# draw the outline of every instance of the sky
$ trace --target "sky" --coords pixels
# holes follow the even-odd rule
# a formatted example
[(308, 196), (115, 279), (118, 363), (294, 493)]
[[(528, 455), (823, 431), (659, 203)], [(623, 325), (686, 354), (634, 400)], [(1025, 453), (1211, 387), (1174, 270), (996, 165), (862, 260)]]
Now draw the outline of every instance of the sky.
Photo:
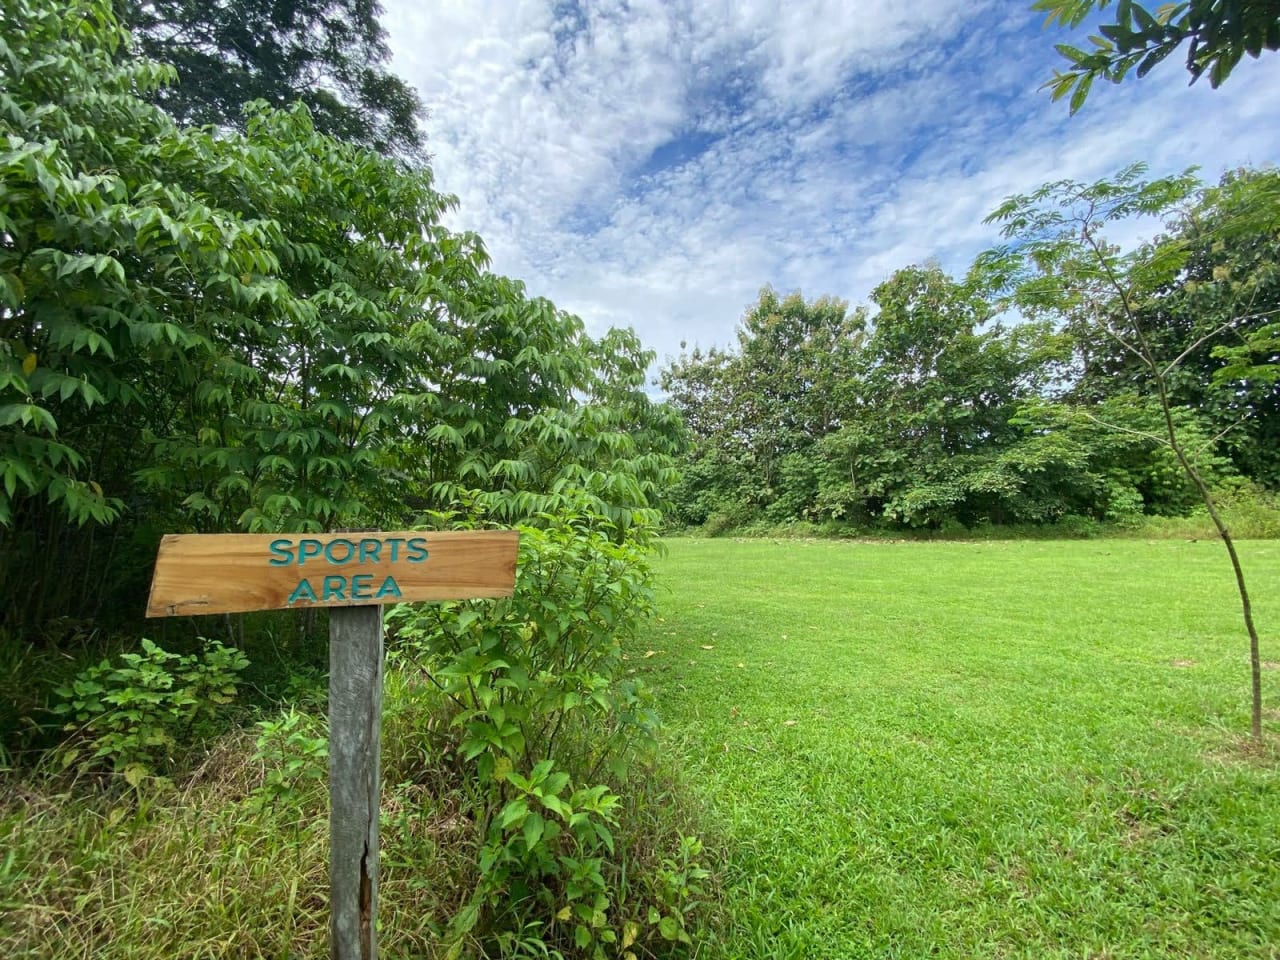
[(1218, 91), (1202, 81), (1192, 86), (1176, 54), (1140, 81), (1098, 85), (1075, 118), (1038, 87), (1062, 64), (1053, 44), (1079, 38), (1045, 26), (1026, 0), (789, 0), (382, 0), (395, 71), (416, 87), (429, 111), (425, 124), (437, 187), (460, 198), (449, 225), (481, 234), (497, 270), (582, 318), (590, 333), (631, 326), (662, 363), (688, 348), (734, 345), (740, 318), (763, 286), (865, 303), (875, 286), (901, 267), (933, 260), (957, 275), (1000, 237), (981, 220), (1005, 197), (1055, 179), (1100, 179), (1137, 160), (1158, 176), (1196, 165), (1209, 181), (1233, 166), (1274, 164), (1280, 157), (1280, 53), (1244, 61)]

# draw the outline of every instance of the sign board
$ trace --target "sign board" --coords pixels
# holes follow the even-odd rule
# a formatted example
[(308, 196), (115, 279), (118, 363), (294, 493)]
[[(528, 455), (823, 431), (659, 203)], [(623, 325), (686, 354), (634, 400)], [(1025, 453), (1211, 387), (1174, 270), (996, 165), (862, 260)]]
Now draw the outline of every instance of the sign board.
[(403, 601), (436, 601), (512, 595), (519, 535), (514, 531), (452, 531), (313, 534), (239, 534), (165, 535), (160, 545), (146, 616), (153, 617), (243, 612), (273, 609), (394, 604)]
[(312, 535), (252, 534), (166, 535), (160, 545), (147, 611), (149, 617), (323, 607), (336, 607), (330, 615), (329, 735), (328, 752), (330, 807), (330, 923), (332, 960), (376, 960), (381, 703), (383, 660), (382, 605), (406, 601), (439, 601), (512, 596), (514, 588), (519, 534), (514, 531), (462, 531), (454, 532), (370, 532)]

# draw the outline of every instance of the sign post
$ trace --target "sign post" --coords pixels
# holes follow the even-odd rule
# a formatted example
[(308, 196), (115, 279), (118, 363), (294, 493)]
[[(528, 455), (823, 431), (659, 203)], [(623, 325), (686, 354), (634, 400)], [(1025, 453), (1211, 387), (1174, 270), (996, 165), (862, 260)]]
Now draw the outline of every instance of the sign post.
[(376, 933), (383, 638), (381, 605), (405, 601), (436, 601), (512, 595), (519, 535), (513, 531), (371, 532), (312, 535), (167, 535), (161, 542), (147, 610), (148, 617), (330, 606), (329, 739), (331, 957), (335, 960), (376, 960)]

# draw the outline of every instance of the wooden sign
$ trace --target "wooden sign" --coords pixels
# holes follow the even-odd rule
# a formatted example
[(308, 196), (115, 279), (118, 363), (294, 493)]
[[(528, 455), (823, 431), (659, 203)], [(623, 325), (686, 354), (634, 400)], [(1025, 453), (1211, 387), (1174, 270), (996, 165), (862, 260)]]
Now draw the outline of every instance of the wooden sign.
[(455, 532), (372, 532), (313, 535), (167, 535), (161, 542), (147, 610), (148, 617), (334, 606), (330, 619), (329, 734), (328, 753), (330, 804), (330, 953), (332, 960), (376, 960), (380, 769), (380, 723), (383, 668), (382, 605), (406, 601), (437, 601), (513, 595), (519, 535), (514, 531), (463, 531)]
[(518, 537), (515, 531), (452, 531), (431, 533), (395, 532), (316, 534), (241, 534), (165, 535), (160, 545), (146, 616), (151, 617), (242, 612), (271, 609), (392, 604), (403, 601), (431, 601), (510, 596), (513, 589)]

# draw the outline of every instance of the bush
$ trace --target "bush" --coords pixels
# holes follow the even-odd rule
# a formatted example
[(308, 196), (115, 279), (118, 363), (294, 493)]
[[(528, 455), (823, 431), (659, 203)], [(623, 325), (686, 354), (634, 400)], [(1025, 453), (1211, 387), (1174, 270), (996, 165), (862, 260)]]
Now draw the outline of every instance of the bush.
[[(1233, 537), (1240, 539), (1280, 539), (1280, 497), (1249, 482), (1241, 482), (1215, 491), (1217, 508)], [(1216, 539), (1219, 535), (1205, 509), (1202, 505), (1184, 517), (1151, 517), (1133, 531), (1136, 535), (1148, 537)]]
[(122, 653), (119, 666), (106, 660), (81, 672), (71, 683), (54, 690), (59, 701), (51, 707), (53, 714), (68, 718), (63, 729), (74, 734), (58, 751), (64, 769), (79, 761), (80, 772), (108, 767), (123, 774), (134, 786), (141, 777), (172, 768), (174, 748), (216, 734), (221, 711), (237, 697), (238, 674), (249, 664), (243, 653), (212, 640), (200, 655), (182, 656), (167, 652), (148, 639), (142, 639), (142, 653)]
[(507, 956), (535, 947), (572, 956), (597, 957), (641, 950), (647, 942), (690, 942), (685, 921), (701, 894), (705, 874), (696, 862), (696, 841), (684, 848), (682, 865), (668, 872), (680, 882), (639, 884), (627, 876), (630, 853), (615, 840), (629, 775), (652, 757), (656, 720), (645, 686), (624, 674), (620, 642), (653, 612), (653, 591), (648, 556), (649, 528), (632, 526), (624, 533), (584, 512), (544, 518), (544, 528), (522, 527), (517, 586), (512, 599), (395, 608), (389, 617), (394, 655), (415, 663), (449, 700), (434, 732), (462, 785), (467, 818), (474, 824), (477, 857), (474, 892), (456, 916), (449, 934), (456, 953), (469, 944), (483, 953)]
[(750, 505), (742, 503), (727, 503), (707, 516), (699, 531), (701, 535), (708, 537), (717, 537), (730, 534), (758, 520), (757, 512)]

